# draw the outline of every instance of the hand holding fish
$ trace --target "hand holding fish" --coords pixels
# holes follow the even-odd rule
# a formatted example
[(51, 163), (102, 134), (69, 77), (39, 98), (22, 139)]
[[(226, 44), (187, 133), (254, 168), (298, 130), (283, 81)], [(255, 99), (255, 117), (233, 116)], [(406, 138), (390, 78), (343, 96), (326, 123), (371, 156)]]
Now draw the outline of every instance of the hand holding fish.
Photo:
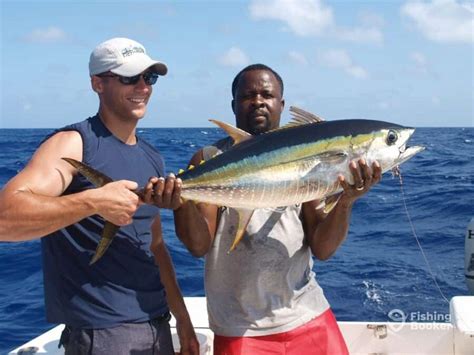
[(126, 180), (120, 180), (105, 185), (97, 189), (90, 190), (91, 192), (91, 200), (96, 212), (106, 220), (118, 226), (130, 224), (135, 213), (139, 205), (139, 197), (132, 191), (137, 188), (137, 184), (135, 182)]
[(162, 177), (154, 177), (150, 178), (141, 195), (141, 198), (144, 203), (153, 204), (160, 208), (175, 209), (179, 208), (181, 204), (181, 192), (182, 182), (180, 178), (176, 178), (174, 174), (171, 173), (166, 179)]
[(350, 185), (345, 179), (343, 175), (339, 175), (338, 180), (343, 189), (343, 194), (340, 198), (352, 204), (357, 199), (367, 193), (373, 185), (377, 184), (382, 179), (382, 169), (379, 163), (376, 161), (372, 164), (372, 168), (368, 165), (365, 159), (359, 159), (357, 162), (353, 161), (349, 164), (349, 168), (354, 180), (354, 185)]

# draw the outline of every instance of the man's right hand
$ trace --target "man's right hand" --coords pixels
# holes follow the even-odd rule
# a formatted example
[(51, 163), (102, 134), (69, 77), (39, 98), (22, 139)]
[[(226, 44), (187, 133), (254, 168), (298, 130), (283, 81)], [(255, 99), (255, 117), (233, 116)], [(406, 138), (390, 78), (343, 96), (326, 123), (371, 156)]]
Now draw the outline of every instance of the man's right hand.
[(118, 226), (126, 225), (132, 223), (132, 219), (139, 205), (139, 198), (134, 191), (139, 187), (136, 182), (125, 180), (121, 180), (119, 181), (111, 182), (99, 188), (88, 190), (91, 197), (92, 204), (96, 212), (106, 220)]

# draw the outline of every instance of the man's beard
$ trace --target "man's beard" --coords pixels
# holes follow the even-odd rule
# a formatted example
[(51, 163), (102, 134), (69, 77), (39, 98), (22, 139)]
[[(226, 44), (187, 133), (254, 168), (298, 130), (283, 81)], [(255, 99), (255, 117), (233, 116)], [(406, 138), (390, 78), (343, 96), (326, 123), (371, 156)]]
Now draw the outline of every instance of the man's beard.
[(248, 128), (248, 133), (249, 133), (253, 135), (259, 135), (268, 132), (270, 129), (270, 121), (267, 117), (264, 122), (259, 124), (253, 124), (255, 123), (251, 122)]
[(265, 133), (269, 130), (266, 124), (265, 127), (252, 127), (251, 131), (248, 133), (251, 133), (253, 135), (259, 135)]

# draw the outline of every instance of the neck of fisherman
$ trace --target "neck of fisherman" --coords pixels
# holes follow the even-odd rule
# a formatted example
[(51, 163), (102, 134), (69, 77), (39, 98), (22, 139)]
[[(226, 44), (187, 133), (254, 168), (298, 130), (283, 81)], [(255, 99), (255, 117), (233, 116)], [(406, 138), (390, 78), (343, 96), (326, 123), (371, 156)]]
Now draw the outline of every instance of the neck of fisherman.
[(136, 128), (139, 120), (132, 117), (122, 117), (119, 115), (115, 115), (102, 105), (100, 105), (99, 112), (99, 117), (103, 123), (112, 134), (124, 143), (128, 145), (132, 145), (136, 144), (137, 140), (136, 135)]

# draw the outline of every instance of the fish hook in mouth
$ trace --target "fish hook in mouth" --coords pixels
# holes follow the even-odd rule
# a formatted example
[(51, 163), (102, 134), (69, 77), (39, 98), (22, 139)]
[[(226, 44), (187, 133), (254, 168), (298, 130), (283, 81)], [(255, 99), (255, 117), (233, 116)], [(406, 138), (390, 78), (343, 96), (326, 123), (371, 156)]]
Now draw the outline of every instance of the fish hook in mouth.
[(422, 146), (412, 146), (406, 147), (406, 144), (405, 144), (399, 148), (399, 152), (400, 152), (399, 156), (396, 162), (397, 165), (399, 165), (406, 161), (418, 153), (424, 150), (426, 148)]

